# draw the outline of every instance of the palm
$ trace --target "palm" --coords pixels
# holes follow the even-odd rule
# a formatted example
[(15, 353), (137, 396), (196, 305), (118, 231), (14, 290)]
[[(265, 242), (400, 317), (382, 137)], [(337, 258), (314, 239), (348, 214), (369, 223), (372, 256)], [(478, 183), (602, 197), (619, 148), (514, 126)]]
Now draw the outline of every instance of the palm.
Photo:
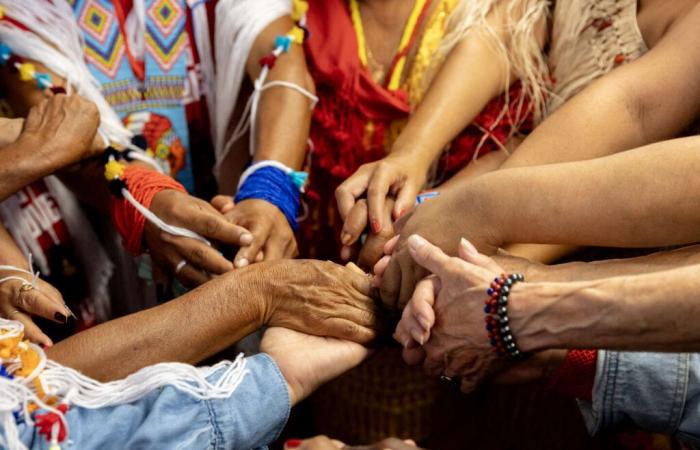
[(289, 385), (293, 404), (307, 396), (322, 384), (334, 378), (360, 363), (368, 354), (368, 350), (362, 345), (338, 339), (314, 336), (279, 327), (272, 327), (265, 332), (261, 345), (261, 350), (271, 356), (276, 362)]

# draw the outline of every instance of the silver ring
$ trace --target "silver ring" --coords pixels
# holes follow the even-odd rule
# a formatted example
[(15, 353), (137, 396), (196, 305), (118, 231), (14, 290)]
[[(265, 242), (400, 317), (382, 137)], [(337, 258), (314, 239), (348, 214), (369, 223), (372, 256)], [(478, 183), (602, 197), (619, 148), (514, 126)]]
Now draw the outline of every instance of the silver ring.
[(178, 275), (181, 270), (187, 265), (187, 261), (183, 259), (176, 265), (174, 273), (176, 274), (174, 275)]
[(442, 375), (439, 380), (443, 384), (452, 388), (459, 388), (461, 382), (461, 378), (459, 377), (451, 377), (446, 375)]

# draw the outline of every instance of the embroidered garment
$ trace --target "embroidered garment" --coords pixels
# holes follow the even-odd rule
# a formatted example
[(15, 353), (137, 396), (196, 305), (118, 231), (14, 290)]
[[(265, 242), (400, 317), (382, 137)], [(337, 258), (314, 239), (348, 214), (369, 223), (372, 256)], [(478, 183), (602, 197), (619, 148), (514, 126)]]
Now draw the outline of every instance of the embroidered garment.
[(597, 79), (608, 73), (621, 64), (637, 59), (648, 51), (637, 22), (637, 0), (570, 0), (557, 2), (553, 17), (551, 45), (549, 53), (549, 64), (554, 86), (547, 105), (547, 113), (551, 114), (566, 101)]

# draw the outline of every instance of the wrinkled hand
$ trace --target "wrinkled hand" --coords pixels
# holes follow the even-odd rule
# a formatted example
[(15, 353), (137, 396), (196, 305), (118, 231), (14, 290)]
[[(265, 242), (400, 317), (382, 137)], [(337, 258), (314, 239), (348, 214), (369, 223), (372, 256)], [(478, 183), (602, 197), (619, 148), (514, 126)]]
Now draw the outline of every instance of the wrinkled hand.
[[(219, 275), (233, 269), (233, 264), (214, 248), (199, 240), (172, 235), (147, 222), (144, 229), (144, 238), (155, 264), (168, 273), (175, 275), (186, 286), (193, 287), (203, 283), (210, 279), (211, 275)], [(168, 224), (185, 228), (198, 234), (208, 240), (236, 246), (250, 244), (253, 236), (244, 228), (230, 223), (215, 209), (208, 203), (182, 192), (168, 189), (155, 194), (149, 209)], [(175, 272), (178, 265), (183, 259), (187, 263), (176, 275)]]
[(500, 244), (491, 232), (496, 224), (490, 224), (481, 220), (479, 201), (465, 198), (459, 190), (441, 190), (440, 196), (422, 204), (397, 222), (394, 226), (400, 234), (397, 241), (389, 241), (385, 247), (385, 254), (392, 255), (390, 259), (380, 260), (374, 272), (379, 276), (380, 295), (386, 307), (392, 309), (402, 309), (410, 298), (417, 282), (427, 276), (428, 272), (413, 260), (406, 245), (408, 237), (417, 233), (450, 255), (456, 255), (461, 236), (467, 235), (471, 243), (486, 254), (494, 254)]
[[(416, 196), (425, 183), (430, 162), (422, 163), (415, 155), (407, 153), (393, 153), (381, 160), (363, 165), (350, 177), (337, 188), (336, 195), (339, 211), (343, 220), (347, 221), (348, 217), (359, 199), (366, 193), (367, 199), (367, 214), (371, 229), (375, 233), (380, 233), (384, 227), (391, 224), (392, 219), (397, 220), (414, 205)], [(388, 221), (385, 216), (386, 202), (392, 198), (396, 198)]]
[[(418, 284), (411, 300), (411, 304), (406, 308), (395, 333), (395, 339), (404, 345), (404, 359), (411, 365), (422, 361), (427, 372), (434, 376), (444, 375), (462, 378), (461, 388), (463, 392), (472, 392), (484, 378), (497, 374), (505, 366), (504, 361), (495, 354), (485, 331), (483, 306), (489, 284), (499, 272), (493, 260), (478, 253), (468, 241), (462, 240), (459, 249), (459, 258), (447, 256), (444, 252), (418, 235), (412, 235), (407, 242), (411, 257), (420, 265), (434, 274)], [(424, 343), (421, 349), (415, 342)], [(482, 265), (475, 265), (475, 261), (479, 261)]]
[(376, 336), (380, 325), (376, 301), (371, 297), (372, 291), (369, 277), (356, 268), (342, 266), (329, 262), (310, 260), (283, 260), (274, 262), (265, 262), (250, 268), (264, 274), (260, 289), (266, 289), (265, 298), (269, 300), (263, 304), (265, 310), (260, 313), (264, 324), (292, 329), (310, 334), (340, 338), (363, 344), (370, 343)]
[[(51, 339), (32, 321), (32, 316), (38, 316), (62, 324), (66, 323), (68, 317), (73, 315), (66, 305), (60, 292), (48, 283), (40, 279), (36, 280), (36, 286), (32, 289), (22, 290), (23, 281), (13, 279), (0, 283), (0, 316), (10, 320), (17, 320), (24, 325), (25, 335), (30, 341), (47, 346), (53, 346)], [(10, 276), (15, 276), (26, 279), (27, 283), (31, 281), (29, 274), (20, 274), (16, 272), (0, 270), (0, 279)]]
[(320, 386), (359, 364), (368, 356), (369, 350), (360, 344), (335, 338), (314, 336), (283, 328), (275, 327), (266, 330), (261, 343), (261, 351), (266, 353), (274, 359), (287, 382), (292, 406), (307, 397)]
[(44, 99), (36, 106), (30, 110), (19, 138), (31, 144), (37, 149), (46, 148), (49, 153), (46, 157), (59, 158), (59, 167), (71, 165), (83, 159), (99, 155), (103, 152), (105, 145), (101, 137), (96, 134), (100, 121), (100, 115), (95, 104), (77, 95), (66, 96), (61, 93)]
[(285, 443), (284, 450), (296, 449), (305, 450), (336, 450), (340, 449), (349, 450), (420, 450), (412, 440), (402, 440), (395, 438), (384, 439), (371, 445), (363, 446), (347, 446), (341, 442), (336, 440), (332, 440), (325, 436), (318, 436), (303, 441), (295, 440), (290, 440)]
[(294, 258), (298, 255), (297, 243), (293, 231), (283, 213), (274, 205), (264, 200), (251, 199), (235, 204), (230, 196), (219, 195), (213, 198), (211, 204), (225, 216), (230, 223), (243, 227), (249, 230), (252, 235), (252, 241), (248, 244), (241, 246), (234, 259), (234, 266), (238, 268), (243, 267), (255, 262)]

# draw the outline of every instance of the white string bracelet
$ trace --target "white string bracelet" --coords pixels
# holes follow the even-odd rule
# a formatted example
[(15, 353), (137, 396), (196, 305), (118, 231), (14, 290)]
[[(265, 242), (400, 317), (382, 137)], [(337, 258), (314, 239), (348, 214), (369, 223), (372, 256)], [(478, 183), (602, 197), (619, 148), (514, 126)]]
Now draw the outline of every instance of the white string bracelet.
[(288, 175), (293, 183), (296, 185), (300, 192), (304, 192), (304, 185), (308, 177), (308, 173), (301, 171), (297, 171), (276, 160), (265, 160), (253, 164), (246, 169), (241, 176), (237, 187), (237, 191), (241, 189), (241, 187), (250, 176), (257, 171), (265, 167), (273, 167), (282, 171)]

